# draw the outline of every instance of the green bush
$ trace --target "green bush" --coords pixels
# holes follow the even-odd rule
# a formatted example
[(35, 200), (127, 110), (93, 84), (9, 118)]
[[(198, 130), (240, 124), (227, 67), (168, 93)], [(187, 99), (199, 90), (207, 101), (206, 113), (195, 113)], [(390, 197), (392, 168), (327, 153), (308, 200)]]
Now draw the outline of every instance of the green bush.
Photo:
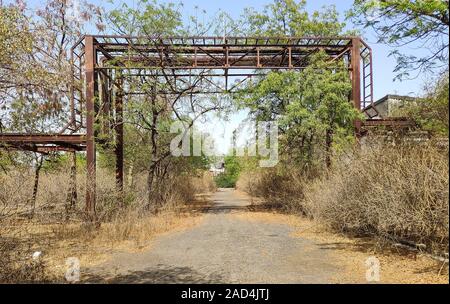
[(237, 176), (232, 176), (225, 173), (216, 176), (215, 178), (215, 182), (218, 188), (234, 188), (236, 184), (237, 180)]
[(224, 162), (225, 172), (215, 177), (215, 182), (218, 188), (234, 188), (241, 172), (242, 168), (240, 161), (237, 156), (231, 155), (233, 156), (228, 156), (224, 158)]

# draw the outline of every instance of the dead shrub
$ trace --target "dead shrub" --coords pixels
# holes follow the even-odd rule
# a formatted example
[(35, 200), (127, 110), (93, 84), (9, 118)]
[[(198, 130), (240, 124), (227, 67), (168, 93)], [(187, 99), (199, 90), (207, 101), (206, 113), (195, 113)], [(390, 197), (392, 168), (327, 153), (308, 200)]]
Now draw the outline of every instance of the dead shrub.
[(164, 210), (160, 210), (157, 216), (149, 216), (144, 212), (140, 212), (137, 210), (130, 210), (126, 212), (118, 214), (109, 222), (103, 224), (95, 238), (95, 242), (106, 243), (112, 245), (125, 241), (130, 241), (139, 246), (145, 245), (149, 238), (152, 235), (170, 230), (178, 221), (179, 215), (177, 212), (178, 210), (170, 206), (164, 208)]
[(1, 257), (0, 262), (0, 283), (24, 283), (47, 282), (52, 281), (53, 277), (47, 270), (47, 264), (41, 258), (33, 259), (32, 255), (34, 251), (34, 240), (27, 226), (23, 225), (23, 222), (19, 223), (12, 219), (3, 217), (0, 221), (0, 253)]
[(449, 203), (448, 180), (448, 151), (439, 150), (430, 145), (419, 146), (415, 145), (405, 145), (395, 146), (380, 145), (357, 152), (331, 172), (329, 176), (317, 180), (306, 187), (304, 207), (307, 213), (335, 230), (340, 231), (366, 235), (373, 235), (408, 241), (427, 245), (428, 250), (438, 250), (448, 252)]
[(237, 183), (237, 188), (246, 192), (253, 196), (263, 198), (265, 203), (266, 207), (279, 209), (283, 211), (289, 212), (306, 214), (303, 206), (304, 196), (304, 188), (308, 177), (299, 171), (286, 169), (274, 168), (260, 168), (253, 171), (242, 173)]
[(200, 176), (191, 177), (191, 181), (192, 185), (194, 188), (194, 192), (198, 194), (216, 192), (217, 188), (216, 184), (215, 184), (213, 175), (209, 172), (206, 171), (199, 175)]

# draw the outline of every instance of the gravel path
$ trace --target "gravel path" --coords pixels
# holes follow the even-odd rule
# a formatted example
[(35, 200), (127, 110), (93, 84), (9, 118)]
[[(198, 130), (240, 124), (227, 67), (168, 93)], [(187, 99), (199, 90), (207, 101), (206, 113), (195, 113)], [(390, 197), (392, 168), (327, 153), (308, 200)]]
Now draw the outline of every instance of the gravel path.
[(327, 283), (340, 271), (328, 255), (327, 250), (316, 246), (309, 240), (290, 236), (292, 229), (288, 224), (269, 223), (245, 220), (232, 215), (238, 212), (249, 212), (246, 207), (250, 202), (231, 189), (220, 189), (213, 196), (213, 205), (209, 210), (201, 224), (185, 231), (170, 233), (157, 237), (148, 251), (137, 253), (117, 253), (107, 262), (89, 271), (90, 281), (97, 282), (132, 283)]

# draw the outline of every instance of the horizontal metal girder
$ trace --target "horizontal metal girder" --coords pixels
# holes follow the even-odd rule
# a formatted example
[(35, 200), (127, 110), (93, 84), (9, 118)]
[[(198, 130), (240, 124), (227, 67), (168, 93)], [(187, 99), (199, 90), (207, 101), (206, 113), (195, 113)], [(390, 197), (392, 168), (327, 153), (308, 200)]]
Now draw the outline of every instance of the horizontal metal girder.
[(0, 143), (10, 144), (20, 143), (27, 144), (25, 143), (40, 144), (55, 144), (64, 145), (65, 143), (70, 144), (86, 144), (86, 135), (82, 134), (47, 134), (15, 133), (0, 133)]
[(71, 146), (73, 147), (59, 146), (52, 145), (50, 146), (46, 145), (24, 144), (4, 144), (0, 143), (0, 148), (5, 148), (9, 150), (29, 151), (34, 152), (41, 153), (60, 152), (64, 151), (65, 152), (72, 152), (81, 151), (85, 150), (85, 146)]
[(362, 121), (362, 125), (367, 127), (367, 126), (371, 127), (372, 126), (414, 126), (415, 122), (407, 118), (387, 118), (385, 119), (369, 119)]

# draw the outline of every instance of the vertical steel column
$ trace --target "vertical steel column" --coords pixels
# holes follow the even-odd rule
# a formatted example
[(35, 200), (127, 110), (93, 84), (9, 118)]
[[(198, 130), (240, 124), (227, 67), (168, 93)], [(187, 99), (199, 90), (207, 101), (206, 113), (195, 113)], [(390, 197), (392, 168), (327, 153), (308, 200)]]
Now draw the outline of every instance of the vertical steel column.
[(97, 94), (96, 89), (95, 69), (96, 61), (96, 53), (94, 43), (94, 38), (91, 36), (85, 36), (85, 72), (86, 90), (85, 94), (86, 102), (86, 141), (87, 139), (86, 148), (87, 169), (86, 192), (86, 208), (85, 210), (88, 221), (97, 222), (96, 213), (96, 156), (94, 124), (95, 122), (95, 99)]
[(288, 49), (288, 57), (289, 55), (288, 62), (289, 68), (292, 68), (293, 67), (292, 62), (292, 47), (289, 46)]
[(257, 55), (257, 68), (260, 68), (261, 67), (260, 56), (260, 48), (258, 47), (256, 47)]
[[(361, 59), (360, 48), (361, 42), (359, 37), (355, 38), (352, 38), (351, 59), (351, 71), (352, 93), (352, 101), (355, 108), (359, 111), (361, 111), (361, 69), (360, 65)], [(358, 137), (360, 134), (361, 124), (361, 120), (357, 120), (354, 122), (355, 128), (355, 132)]]
[(74, 58), (74, 51), (72, 48), (71, 51), (70, 57), (71, 73), (70, 94), (70, 114), (71, 112), (70, 119), (70, 123), (68, 124), (72, 125), (73, 129), (76, 129), (76, 124), (75, 103), (75, 88), (74, 90), (75, 82), (75, 72), (74, 67), (75, 63)]
[(119, 197), (119, 203), (123, 206), (124, 200), (124, 187), (124, 173), (123, 175), (124, 167), (124, 152), (123, 119), (123, 79), (121, 74), (119, 71), (117, 82), (117, 89), (115, 99), (115, 125), (116, 141), (115, 145), (116, 163), (116, 184), (117, 190)]

